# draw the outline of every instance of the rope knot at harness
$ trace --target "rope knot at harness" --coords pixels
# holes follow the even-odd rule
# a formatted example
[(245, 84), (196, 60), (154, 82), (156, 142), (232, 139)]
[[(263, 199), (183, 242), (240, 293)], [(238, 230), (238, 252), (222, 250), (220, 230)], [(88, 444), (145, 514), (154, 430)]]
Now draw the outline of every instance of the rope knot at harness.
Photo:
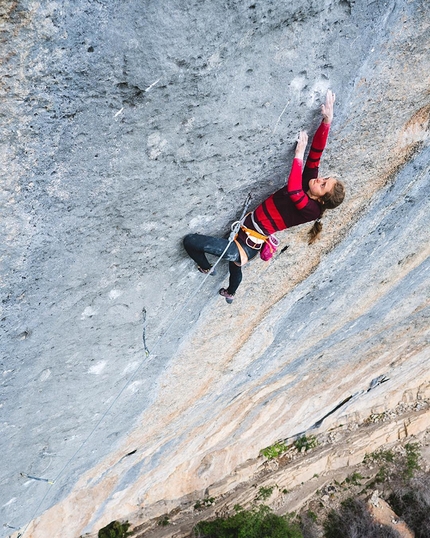
[(229, 241), (234, 241), (235, 237), (236, 237), (240, 230), (242, 221), (241, 220), (237, 220), (239, 221), (236, 221), (231, 224), (231, 230), (229, 238)]
[[(247, 210), (249, 205), (251, 201), (251, 193), (249, 193), (245, 201), (243, 210), (241, 216), (239, 220), (235, 221), (231, 224), (231, 231), (229, 237), (229, 242), (232, 243), (239, 232), (242, 224), (246, 215)], [(221, 259), (225, 253), (227, 251), (224, 251), (224, 252), (219, 259)]]

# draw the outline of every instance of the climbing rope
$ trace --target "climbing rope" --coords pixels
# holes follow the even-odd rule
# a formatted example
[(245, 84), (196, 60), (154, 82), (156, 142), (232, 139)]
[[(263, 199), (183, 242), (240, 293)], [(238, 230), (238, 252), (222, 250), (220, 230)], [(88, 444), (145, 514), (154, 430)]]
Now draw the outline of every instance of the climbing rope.
[[(224, 256), (240, 230), (240, 226), (245, 216), (251, 200), (251, 194), (249, 193), (245, 201), (243, 210), (240, 219), (232, 223), (228, 242), (224, 250), (216, 262), (212, 267), (200, 284), (188, 298), (184, 304), (160, 337), (159, 337), (151, 351), (148, 348), (146, 342), (146, 327), (147, 323), (146, 314), (146, 308), (142, 308), (142, 321), (143, 325), (142, 334), (142, 339), (145, 356), (140, 363), (138, 367), (126, 382), (90, 432), (78, 448), (63, 466), (53, 481), (51, 479), (35, 477), (22, 472), (21, 476), (34, 480), (45, 482), (51, 485), (55, 485), (66, 470), (76, 458), (86, 444), (104, 420), (115, 404), (134, 379), (143, 366), (158, 347), (162, 341), (166, 338), (175, 322), (180, 318), (182, 313), (204, 285), (207, 279), (211, 274)], [(16, 538), (23, 538), (30, 524), (35, 518), (52, 488), (48, 488), (37, 507), (32, 517), (24, 528), (23, 532), (18, 534)]]
[(151, 353), (153, 355), (155, 350), (170, 331), (172, 327), (193, 299), (204, 285), (206, 281), (224, 256), (232, 243), (233, 243), (236, 236), (240, 229), (240, 226), (245, 216), (251, 201), (251, 193), (248, 193), (240, 219), (232, 223), (228, 242), (223, 252), (222, 253), (200, 284), (188, 298), (180, 309), (178, 313), (176, 313), (173, 319), (159, 338), (150, 352), (146, 347), (145, 335), (146, 313), (145, 309), (143, 334), (142, 337), (145, 350), (148, 357)]

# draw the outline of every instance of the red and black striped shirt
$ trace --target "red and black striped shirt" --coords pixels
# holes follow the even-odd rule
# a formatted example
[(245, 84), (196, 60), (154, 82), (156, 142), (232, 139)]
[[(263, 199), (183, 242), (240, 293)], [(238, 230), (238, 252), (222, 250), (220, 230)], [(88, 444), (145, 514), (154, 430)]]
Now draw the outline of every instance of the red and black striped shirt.
[[(254, 219), (256, 223), (267, 235), (317, 219), (321, 213), (321, 207), (318, 202), (308, 197), (309, 181), (314, 178), (318, 177), (318, 170), (321, 157), (326, 144), (330, 128), (330, 124), (322, 122), (318, 128), (312, 140), (310, 151), (302, 174), (303, 163), (301, 159), (294, 158), (287, 184), (268, 198), (254, 210)], [(245, 227), (253, 228), (251, 216), (248, 216), (244, 223)]]

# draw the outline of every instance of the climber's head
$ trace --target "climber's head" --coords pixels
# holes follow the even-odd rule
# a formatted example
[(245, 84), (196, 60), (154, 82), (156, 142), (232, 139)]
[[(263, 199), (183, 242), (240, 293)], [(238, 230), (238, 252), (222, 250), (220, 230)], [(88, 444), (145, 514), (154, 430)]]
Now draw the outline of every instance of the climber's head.
[(342, 203), (345, 195), (345, 191), (343, 183), (332, 177), (327, 177), (321, 178), (310, 179), (308, 193), (309, 197), (317, 201), (324, 206), (324, 209), (331, 209), (336, 207)]
[(321, 178), (312, 179), (309, 184), (309, 189), (308, 193), (309, 197), (319, 202), (321, 206), (321, 213), (319, 218), (314, 223), (309, 233), (309, 244), (310, 244), (317, 240), (322, 229), (322, 225), (321, 218), (325, 210), (335, 208), (343, 202), (345, 195), (345, 191), (344, 184), (340, 181), (331, 177)]

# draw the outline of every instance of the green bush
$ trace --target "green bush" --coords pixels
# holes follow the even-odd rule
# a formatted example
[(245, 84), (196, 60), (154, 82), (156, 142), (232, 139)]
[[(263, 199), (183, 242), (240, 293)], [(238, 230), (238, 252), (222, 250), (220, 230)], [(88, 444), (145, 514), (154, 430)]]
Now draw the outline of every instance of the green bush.
[(414, 471), (419, 469), (419, 460), (420, 452), (419, 447), (417, 443), (409, 443), (405, 445), (406, 454), (405, 471), (405, 478), (412, 478)]
[(392, 450), (380, 450), (374, 452), (370, 454), (366, 454), (365, 459), (364, 457), (364, 462), (367, 463), (371, 461), (380, 462), (385, 462), (390, 463), (394, 462), (395, 456)]
[(354, 473), (345, 478), (345, 483), (354, 485), (358, 485), (362, 484), (359, 482), (364, 478), (360, 473), (356, 472), (354, 472)]
[(265, 501), (266, 500), (272, 495), (274, 488), (274, 486), (270, 486), (266, 487), (262, 486), (259, 489), (259, 491), (256, 497), (256, 501), (261, 500)]
[(306, 452), (307, 451), (318, 446), (318, 442), (315, 436), (311, 436), (307, 437), (308, 436), (304, 435), (300, 437), (294, 442), (294, 445), (299, 452), (304, 448)]
[(419, 462), (420, 452), (418, 443), (408, 443), (404, 446), (405, 454), (395, 453), (391, 450), (384, 451), (382, 450), (366, 455), (364, 459), (364, 463), (377, 462), (380, 466), (379, 470), (375, 477), (374, 482), (377, 484), (386, 484), (390, 487), (396, 488), (409, 481), (414, 475), (415, 471), (420, 470)]
[(215, 502), (215, 498), (211, 497), (200, 500), (199, 500), (195, 503), (194, 508), (196, 510), (204, 509), (205, 508), (211, 506)]
[(170, 518), (166, 515), (165, 515), (158, 521), (158, 525), (163, 526), (168, 526), (170, 523)]
[(236, 513), (230, 517), (224, 518), (218, 518), (212, 521), (206, 521), (198, 523), (194, 528), (194, 535), (200, 538), (304, 538), (298, 526), (292, 523), (289, 516), (279, 516), (273, 513), (269, 507), (263, 505), (258, 508), (250, 510), (245, 510), (240, 507), (235, 507)]
[(127, 532), (127, 531), (130, 526), (129, 522), (121, 523), (118, 521), (113, 521), (103, 528), (98, 531), (98, 538), (125, 538), (132, 534)]
[(262, 455), (268, 459), (273, 459), (278, 457), (288, 449), (288, 446), (282, 441), (275, 443), (272, 445), (261, 450), (260, 453)]

